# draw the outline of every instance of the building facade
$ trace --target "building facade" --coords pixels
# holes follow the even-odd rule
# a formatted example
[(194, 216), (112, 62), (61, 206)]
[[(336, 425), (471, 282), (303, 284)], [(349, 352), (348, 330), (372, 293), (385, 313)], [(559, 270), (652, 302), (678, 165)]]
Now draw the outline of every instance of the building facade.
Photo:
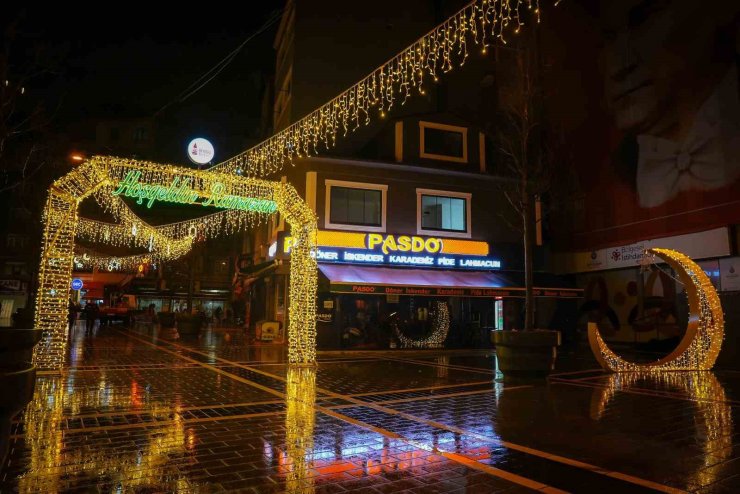
[[(605, 338), (616, 342), (645, 344), (674, 341), (684, 333), (688, 316), (685, 292), (673, 273), (644, 256), (645, 247), (672, 247), (696, 259), (719, 291), (728, 329), (721, 359), (734, 359), (739, 337), (732, 329), (740, 322), (737, 300), (740, 294), (738, 244), (740, 173), (740, 99), (738, 89), (738, 46), (740, 7), (736, 4), (699, 15), (699, 7), (687, 0), (681, 0), (644, 12), (628, 2), (572, 2), (566, 12), (555, 9), (543, 25), (543, 56), (549, 69), (544, 78), (545, 92), (559, 96), (548, 99), (548, 112), (566, 137), (580, 191), (555, 224), (558, 271), (575, 274), (584, 295), (579, 305), (579, 329), (585, 331), (586, 321), (598, 322)], [(700, 15), (703, 28), (698, 31), (692, 27)], [(692, 38), (691, 47), (679, 40)]]
[[(517, 221), (504, 195), (508, 179), (499, 174), (487, 122), (496, 110), (495, 57), (480, 57), (449, 78), (377, 122), (357, 130), (317, 157), (302, 159), (277, 179), (291, 183), (318, 217), (318, 260), (319, 265), (318, 348), (372, 348), (488, 345), (490, 330), (521, 327), (523, 287), (521, 235), (511, 225)], [(374, 61), (380, 63), (431, 28), (456, 6), (421, 1), (397, 18), (366, 19), (357, 5), (327, 2), (316, 5), (289, 0), (276, 39), (276, 81), (273, 110), (275, 130), (280, 130), (332, 97), (374, 68)], [(253, 306), (262, 308), (252, 315), (258, 338), (262, 337), (260, 328), (273, 321), (285, 329), (288, 303), (287, 287), (291, 237), (283, 221), (276, 216), (256, 239), (255, 261), (274, 261), (274, 268), (254, 282)], [(566, 282), (537, 273), (538, 323), (541, 328), (561, 324), (579, 292), (568, 287)], [(326, 22), (341, 26), (342, 43), (318, 35)]]

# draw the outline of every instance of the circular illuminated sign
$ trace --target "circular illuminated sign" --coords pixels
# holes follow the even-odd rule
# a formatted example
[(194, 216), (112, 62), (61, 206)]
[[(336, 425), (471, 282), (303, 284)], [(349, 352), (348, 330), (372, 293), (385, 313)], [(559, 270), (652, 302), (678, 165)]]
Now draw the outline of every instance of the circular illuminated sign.
[(71, 284), (71, 288), (74, 290), (79, 290), (83, 288), (83, 282), (80, 278), (76, 278), (72, 280)]
[(194, 138), (189, 144), (187, 149), (188, 155), (191, 161), (199, 165), (211, 162), (214, 156), (214, 147), (209, 141), (203, 138)]

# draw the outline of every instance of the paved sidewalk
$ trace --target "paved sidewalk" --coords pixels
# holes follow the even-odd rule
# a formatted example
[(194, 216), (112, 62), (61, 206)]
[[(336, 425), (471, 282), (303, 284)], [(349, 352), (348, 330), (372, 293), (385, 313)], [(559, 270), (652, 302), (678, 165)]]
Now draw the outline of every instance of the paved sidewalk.
[(60, 373), (40, 370), (34, 400), (13, 426), (10, 458), (0, 474), (0, 492), (276, 492), (325, 493), (455, 492), (466, 493), (517, 492), (740, 492), (740, 450), (734, 428), (740, 396), (740, 372), (675, 373), (660, 377), (603, 374), (587, 353), (564, 351), (559, 361), (559, 371), (546, 383), (495, 383), (494, 356), (491, 351), (321, 352), (317, 369), (292, 369), (285, 365), (285, 349), (275, 345), (247, 345), (238, 331), (212, 330), (197, 339), (165, 340), (146, 327), (135, 330), (104, 328), (90, 335), (74, 330), (67, 367)]

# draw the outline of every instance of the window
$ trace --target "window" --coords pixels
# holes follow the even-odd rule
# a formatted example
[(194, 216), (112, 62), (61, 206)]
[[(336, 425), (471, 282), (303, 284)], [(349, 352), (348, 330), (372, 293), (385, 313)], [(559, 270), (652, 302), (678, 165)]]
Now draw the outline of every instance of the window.
[(422, 229), (457, 231), (466, 231), (465, 199), (439, 196), (422, 195)]
[(287, 126), (288, 121), (284, 122), (282, 121), (289, 116), (288, 110), (290, 105), (292, 86), (292, 68), (289, 68), (277, 93), (275, 96), (274, 111), (274, 123), (276, 128), (279, 128), (283, 126)]
[(142, 127), (139, 127), (135, 129), (133, 136), (134, 141), (143, 141), (147, 139), (147, 132), (146, 128)]
[(471, 238), (471, 194), (465, 193), (421, 189), (417, 189), (417, 234), (434, 234), (451, 237), (458, 237)]
[(228, 275), (230, 266), (229, 259), (227, 258), (221, 258), (223, 259), (218, 259), (214, 262), (213, 269), (213, 273), (217, 275)]
[(381, 226), (381, 218), (382, 198), (381, 191), (341, 187), (332, 187), (331, 192), (331, 197), (330, 222), (335, 223), (369, 226)]
[(420, 157), (438, 160), (449, 161), (464, 163), (468, 163), (467, 150), (467, 128), (463, 127), (420, 121)]
[(385, 231), (387, 185), (348, 182), (332, 180), (326, 180), (326, 194), (325, 227), (344, 230), (369, 231), (381, 232)]
[(11, 276), (19, 276), (27, 274), (27, 270), (26, 263), (22, 262), (8, 262), (4, 264), (3, 274)]
[(25, 249), (27, 237), (21, 235), (9, 234), (6, 238), (6, 247), (9, 249)]

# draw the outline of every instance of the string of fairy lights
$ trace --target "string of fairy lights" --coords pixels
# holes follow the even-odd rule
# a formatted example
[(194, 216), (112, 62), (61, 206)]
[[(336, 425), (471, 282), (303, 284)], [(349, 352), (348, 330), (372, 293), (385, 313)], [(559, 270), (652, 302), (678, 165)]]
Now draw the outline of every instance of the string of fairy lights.
[(442, 75), (464, 65), (474, 46), (485, 54), (492, 42), (506, 43), (505, 35), (510, 32), (518, 33), (528, 17), (538, 23), (540, 19), (539, 0), (474, 0), (344, 92), (285, 129), (233, 158), (213, 166), (210, 170), (254, 176), (269, 176), (299, 158), (317, 155), (320, 149), (328, 150), (334, 146), (338, 138), (369, 124), (373, 118), (383, 118), (396, 107), (403, 106), (413, 95), (424, 95), (429, 81), (437, 82)]
[(602, 339), (596, 327), (589, 325), (589, 338), (594, 354), (603, 367), (616, 372), (694, 370), (708, 370), (713, 367), (721, 348), (724, 335), (724, 316), (719, 297), (710, 280), (701, 267), (684, 254), (671, 249), (651, 248), (645, 253), (655, 255), (663, 259), (678, 275), (685, 287), (688, 298), (690, 314), (688, 327), (685, 335), (676, 349), (667, 356), (651, 364), (640, 364), (629, 362), (615, 354)]
[(394, 332), (400, 343), (402, 348), (438, 348), (442, 347), (447, 336), (450, 324), (449, 309), (446, 301), (434, 301), (435, 306), (432, 312), (431, 319), (431, 333), (428, 337), (421, 339), (412, 339), (404, 335), (398, 327), (397, 322), (393, 322), (392, 325)]

